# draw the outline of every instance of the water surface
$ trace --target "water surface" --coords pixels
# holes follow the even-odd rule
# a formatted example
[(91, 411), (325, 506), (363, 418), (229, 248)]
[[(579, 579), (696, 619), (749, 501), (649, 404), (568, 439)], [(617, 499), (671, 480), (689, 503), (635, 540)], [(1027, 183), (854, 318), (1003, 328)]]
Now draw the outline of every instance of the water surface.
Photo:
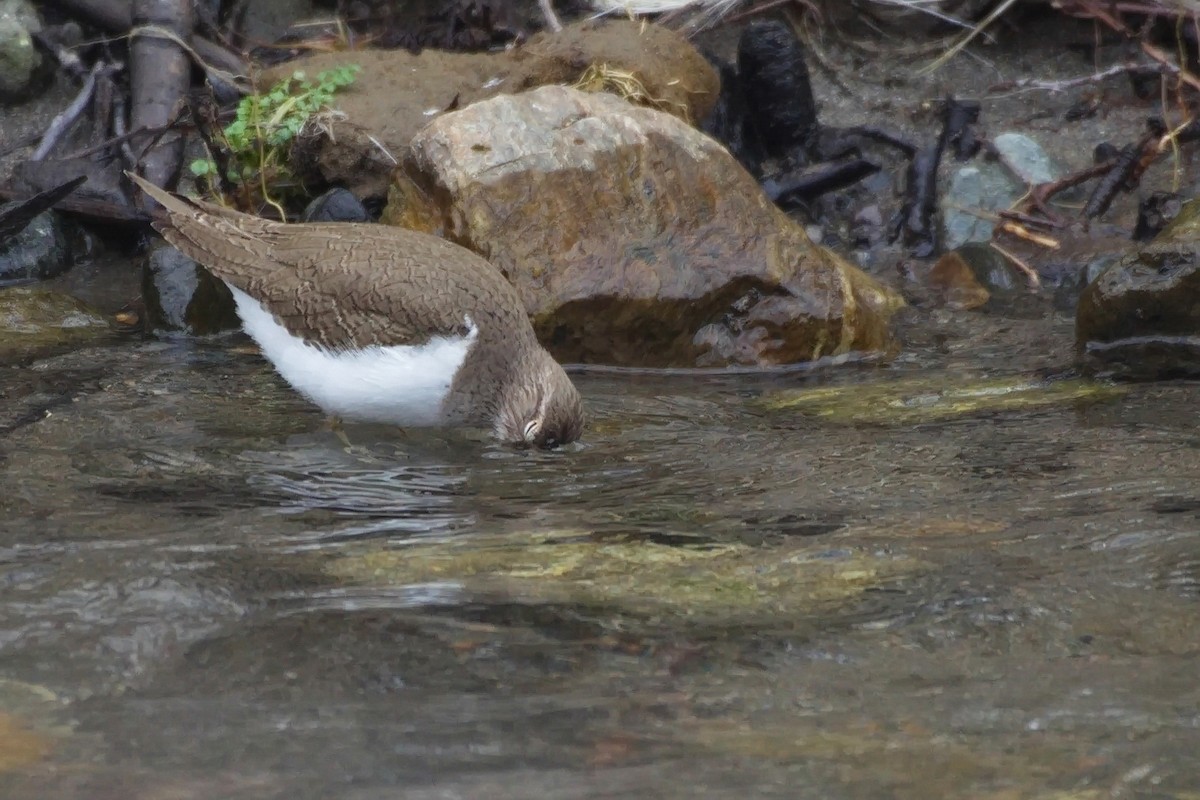
[(512, 451), (471, 434), (352, 426), (350, 453), (239, 337), (198, 343), (122, 340), (0, 371), (7, 397), (0, 454), (0, 792), (6, 798), (221, 798), (980, 797), (1195, 797), (1200, 784), (1200, 493), (1197, 383), (1138, 384), (1117, 398), (881, 424), (771, 409), (778, 391), (841, 387), (848, 397), (886, 381), (923, 380), (936, 407), (938, 386), (957, 381), (1069, 377), (1071, 320), (922, 312), (898, 361), (774, 375), (698, 376), (589, 372), (576, 376), (592, 416), (583, 444), (552, 453)]

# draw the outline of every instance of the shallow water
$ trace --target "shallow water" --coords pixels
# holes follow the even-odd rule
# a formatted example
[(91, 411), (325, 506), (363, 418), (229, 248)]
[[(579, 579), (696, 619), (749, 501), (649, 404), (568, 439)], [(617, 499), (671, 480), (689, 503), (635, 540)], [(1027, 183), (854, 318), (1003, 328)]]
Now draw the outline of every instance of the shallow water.
[(585, 443), (556, 453), (515, 452), (468, 434), (352, 426), (350, 453), (239, 337), (196, 343), (124, 340), (0, 371), (8, 396), (0, 445), (0, 792), (6, 798), (221, 798), (976, 797), (1195, 797), (1200, 785), (1200, 494), (1199, 386), (1191, 382), (1136, 385), (1118, 398), (882, 424), (774, 410), (765, 401), (783, 390), (838, 386), (848, 392), (904, 378), (927, 381), (931, 406), (938, 386), (958, 380), (1061, 375), (1071, 369), (1070, 320), (921, 312), (900, 359), (888, 367), (850, 365), (787, 375), (692, 376), (589, 372), (576, 376), (592, 416)]

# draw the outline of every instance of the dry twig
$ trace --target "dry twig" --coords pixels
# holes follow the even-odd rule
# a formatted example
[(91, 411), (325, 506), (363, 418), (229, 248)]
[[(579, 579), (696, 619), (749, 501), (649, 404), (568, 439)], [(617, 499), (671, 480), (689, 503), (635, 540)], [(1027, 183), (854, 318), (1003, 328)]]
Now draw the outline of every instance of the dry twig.
[(74, 99), (62, 112), (55, 116), (30, 159), (34, 161), (44, 160), (66, 132), (83, 113), (91, 101), (99, 74), (107, 68), (103, 61), (97, 61), (88, 73), (80, 90)]
[(1010, 261), (1016, 269), (1025, 275), (1030, 289), (1036, 289), (1040, 288), (1041, 284), (1040, 276), (1033, 267), (1010, 251), (994, 242), (990, 242), (989, 246)]

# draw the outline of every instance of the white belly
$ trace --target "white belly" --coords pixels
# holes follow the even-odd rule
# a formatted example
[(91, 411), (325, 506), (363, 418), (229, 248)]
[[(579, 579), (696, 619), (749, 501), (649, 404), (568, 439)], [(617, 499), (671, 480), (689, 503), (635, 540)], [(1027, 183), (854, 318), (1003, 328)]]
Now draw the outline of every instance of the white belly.
[(421, 346), (372, 346), (358, 350), (334, 351), (310, 344), (291, 334), (257, 301), (239, 289), (230, 286), (245, 331), (257, 342), (263, 353), (286, 381), (327, 413), (349, 419), (389, 423), (404, 426), (427, 426), (440, 424), (442, 405), (455, 374), (463, 362), (477, 334), (477, 328), (466, 318), (469, 331), (465, 336), (435, 337)]

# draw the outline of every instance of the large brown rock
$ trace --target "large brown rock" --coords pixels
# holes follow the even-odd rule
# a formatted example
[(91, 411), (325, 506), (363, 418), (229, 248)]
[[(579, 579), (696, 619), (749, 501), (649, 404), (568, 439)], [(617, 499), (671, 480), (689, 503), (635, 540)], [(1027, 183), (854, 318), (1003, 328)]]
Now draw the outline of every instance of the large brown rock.
[(426, 50), (416, 55), (403, 50), (373, 50), (316, 54), (266, 70), (258, 81), (264, 88), (300, 69), (311, 77), (326, 69), (354, 63), (361, 67), (355, 82), (335, 97), (341, 116), (324, 120), (301, 139), (293, 158), (297, 171), (312, 180), (344, 186), (360, 196), (383, 196), (394, 164), (388, 153), (399, 161), (415, 133), (438, 115), (500, 93), (513, 94), (541, 85), (576, 82), (603, 67), (619, 80), (622, 73), (637, 80), (648, 103), (694, 121), (707, 116), (719, 93), (719, 75), (700, 53), (679, 34), (664, 27), (621, 20), (579, 22), (558, 33), (539, 33), (522, 46), (500, 53), (461, 53)]
[(1200, 374), (1200, 201), (1194, 200), (1186, 204), (1174, 221), (1149, 244), (1135, 246), (1087, 286), (1078, 303), (1076, 322), (1076, 341), (1086, 364), (1134, 378), (1153, 378), (1185, 374)]
[(717, 143), (676, 117), (604, 94), (589, 94), (549, 85), (517, 96), (498, 96), (436, 119), (416, 136), (390, 197), (384, 221), (442, 235), (484, 255), (515, 283), (542, 341), (562, 360), (644, 366), (689, 366), (732, 363), (766, 365), (796, 362), (857, 351), (879, 351), (889, 347), (888, 315), (903, 302), (890, 291), (828, 250), (812, 244), (803, 231), (768, 200), (752, 177)]

